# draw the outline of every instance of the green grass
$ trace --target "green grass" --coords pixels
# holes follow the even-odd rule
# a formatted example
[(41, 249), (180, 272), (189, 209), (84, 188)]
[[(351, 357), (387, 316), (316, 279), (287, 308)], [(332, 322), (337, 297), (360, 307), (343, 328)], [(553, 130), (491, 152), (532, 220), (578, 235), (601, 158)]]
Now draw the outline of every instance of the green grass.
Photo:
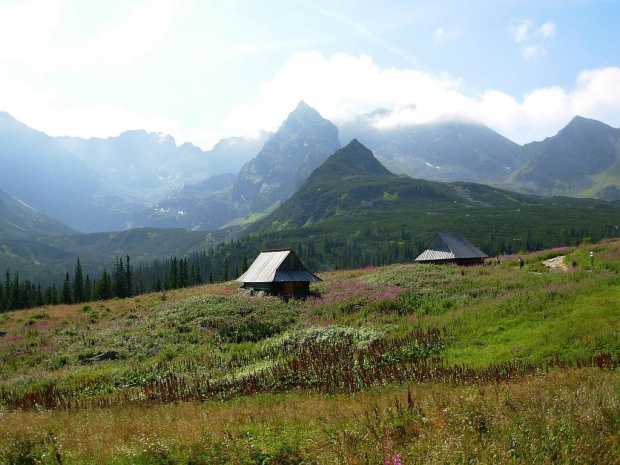
[[(620, 352), (620, 241), (523, 254), (526, 266), (519, 270), (516, 255), (501, 257), (502, 265), (467, 267), (402, 264), (322, 273), (323, 281), (312, 286), (315, 297), (299, 302), (239, 291), (234, 282), (157, 294), (85, 305), (60, 306), (1, 314), (0, 329), (9, 333), (0, 339), (0, 461), (11, 463), (60, 463), (106, 462), (118, 463), (260, 463), (269, 457), (270, 463), (381, 463), (400, 454), (404, 463), (588, 462), (611, 463), (620, 459), (620, 380), (616, 368), (601, 368), (591, 357)], [(541, 261), (561, 255), (578, 266), (565, 271), (547, 271)], [(118, 351), (120, 360), (82, 366), (81, 360), (106, 350)]]

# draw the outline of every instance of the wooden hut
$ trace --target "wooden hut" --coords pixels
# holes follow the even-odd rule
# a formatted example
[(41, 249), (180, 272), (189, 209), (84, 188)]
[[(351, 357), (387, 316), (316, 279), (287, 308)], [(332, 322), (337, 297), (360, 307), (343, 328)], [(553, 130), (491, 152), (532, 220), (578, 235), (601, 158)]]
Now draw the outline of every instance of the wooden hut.
[(291, 249), (262, 251), (245, 273), (236, 280), (242, 283), (242, 287), (266, 292), (274, 295), (283, 294), (298, 296), (309, 295), (309, 282), (321, 281), (322, 280), (307, 270)]
[(414, 261), (420, 263), (454, 263), (460, 265), (474, 265), (483, 264), (488, 255), (478, 249), (459, 233), (437, 233), (428, 246)]

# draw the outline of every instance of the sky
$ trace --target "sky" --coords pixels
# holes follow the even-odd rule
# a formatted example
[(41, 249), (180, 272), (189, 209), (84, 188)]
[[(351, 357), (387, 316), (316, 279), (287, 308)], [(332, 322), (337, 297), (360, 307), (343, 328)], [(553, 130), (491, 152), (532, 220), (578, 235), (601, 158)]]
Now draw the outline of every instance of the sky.
[(0, 0), (0, 109), (33, 128), (54, 136), (111, 137), (133, 128), (173, 135), (178, 143), (190, 142), (208, 151), (223, 137), (252, 135), (261, 130), (275, 131), (301, 99), (335, 124), (379, 108), (393, 110), (375, 122), (379, 128), (455, 120), (481, 122), (520, 145), (554, 135), (577, 114), (620, 128), (620, 1), (588, 0), (432, 0), (105, 0)]

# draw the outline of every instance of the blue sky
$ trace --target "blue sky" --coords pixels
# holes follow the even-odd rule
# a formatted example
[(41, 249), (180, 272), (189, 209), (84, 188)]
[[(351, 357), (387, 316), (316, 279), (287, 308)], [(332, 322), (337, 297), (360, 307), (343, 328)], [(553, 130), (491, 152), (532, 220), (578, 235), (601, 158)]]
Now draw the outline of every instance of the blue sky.
[(207, 150), (222, 137), (255, 133), (260, 129), (275, 130), (301, 99), (335, 123), (380, 107), (394, 110), (376, 125), (383, 127), (456, 119), (481, 122), (520, 144), (553, 135), (577, 114), (620, 127), (620, 2), (575, 0), (517, 1), (499, 0), (457, 1), (213, 0), (92, 1), (88, 0), (0, 0), (0, 110), (49, 135), (113, 137), (130, 128), (172, 134), (179, 142), (191, 142)]

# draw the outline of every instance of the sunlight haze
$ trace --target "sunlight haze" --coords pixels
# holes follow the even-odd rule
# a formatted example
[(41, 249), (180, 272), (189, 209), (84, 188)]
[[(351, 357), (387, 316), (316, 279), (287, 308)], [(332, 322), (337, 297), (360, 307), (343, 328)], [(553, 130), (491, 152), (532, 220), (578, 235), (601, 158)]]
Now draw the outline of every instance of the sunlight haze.
[(124, 1), (36, 0), (20, 1), (0, 0), (0, 110), (51, 136), (110, 137), (132, 128), (173, 135), (177, 143), (190, 142), (207, 150), (223, 137), (249, 135), (263, 129), (274, 132), (301, 99), (335, 123), (381, 108), (392, 110), (376, 121), (378, 128), (454, 119), (480, 122), (521, 145), (553, 135), (576, 115), (597, 119), (617, 128), (620, 124), (620, 66), (617, 45), (620, 41), (620, 1), (478, 1), (470, 2), (372, 1), (276, 0), (268, 2), (175, 0)]

